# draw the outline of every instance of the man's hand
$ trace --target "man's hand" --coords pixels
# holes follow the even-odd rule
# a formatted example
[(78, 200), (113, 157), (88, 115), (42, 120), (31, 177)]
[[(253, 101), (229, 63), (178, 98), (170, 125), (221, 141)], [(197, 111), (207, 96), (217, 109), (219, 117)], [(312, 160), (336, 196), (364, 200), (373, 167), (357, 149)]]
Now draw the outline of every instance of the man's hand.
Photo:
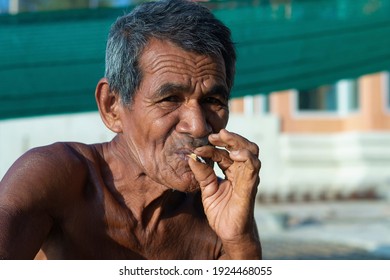
[[(261, 258), (261, 247), (254, 218), (255, 199), (259, 182), (259, 172), (261, 164), (258, 158), (259, 152), (257, 145), (238, 135), (223, 129), (217, 134), (213, 134), (209, 136), (209, 141), (214, 146), (206, 146), (198, 148), (194, 151), (197, 155), (205, 158), (209, 158), (218, 164), (225, 175), (225, 180), (219, 181), (212, 167), (193, 160), (189, 160), (189, 165), (192, 170), (197, 181), (199, 182), (202, 194), (202, 200), (206, 216), (212, 228), (221, 239), (227, 257), (231, 259), (256, 259)], [(223, 149), (215, 147), (222, 147)]]

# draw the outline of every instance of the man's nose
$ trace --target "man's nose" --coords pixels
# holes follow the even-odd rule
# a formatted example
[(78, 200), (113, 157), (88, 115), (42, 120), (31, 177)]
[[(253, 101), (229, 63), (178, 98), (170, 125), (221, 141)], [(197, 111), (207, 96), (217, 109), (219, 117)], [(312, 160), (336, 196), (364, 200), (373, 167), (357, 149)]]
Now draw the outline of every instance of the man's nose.
[(180, 113), (180, 119), (176, 127), (177, 131), (188, 134), (194, 138), (199, 138), (207, 136), (212, 133), (212, 129), (210, 125), (207, 120), (206, 112), (202, 108), (201, 104), (197, 102), (193, 102), (190, 104), (189, 102), (180, 108), (181, 112)]

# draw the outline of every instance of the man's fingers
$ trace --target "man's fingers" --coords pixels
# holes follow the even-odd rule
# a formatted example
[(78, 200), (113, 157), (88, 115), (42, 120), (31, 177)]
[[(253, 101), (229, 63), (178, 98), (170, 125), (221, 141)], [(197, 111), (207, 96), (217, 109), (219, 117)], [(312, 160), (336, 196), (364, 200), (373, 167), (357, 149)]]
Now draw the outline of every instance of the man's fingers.
[(209, 138), (210, 143), (216, 146), (224, 147), (229, 151), (244, 149), (247, 149), (257, 157), (259, 156), (259, 149), (257, 145), (243, 137), (237, 134), (230, 132), (225, 129), (222, 129), (219, 133), (210, 135)]
[(242, 150), (235, 150), (233, 151), (229, 154), (231, 159), (236, 162), (243, 162), (248, 169), (257, 172), (259, 171), (261, 167), (261, 163), (259, 159), (252, 154), (252, 153), (245, 149), (240, 149)]
[(196, 154), (202, 157), (211, 159), (213, 162), (217, 163), (223, 172), (230, 167), (233, 162), (229, 155), (229, 152), (223, 149), (219, 149), (213, 146), (206, 146), (198, 148), (195, 151)]
[[(227, 181), (229, 181), (242, 198), (252, 194), (257, 188), (259, 181), (259, 171), (261, 167), (261, 163), (258, 157), (259, 153), (259, 149), (257, 145), (249, 141), (243, 137), (237, 134), (229, 132), (223, 129), (219, 133), (210, 135), (209, 140), (212, 145), (200, 147), (194, 150), (195, 154), (207, 159), (206, 161), (211, 160), (217, 163), (226, 176)], [(194, 174), (195, 178), (199, 183), (201, 188), (203, 197), (212, 196), (218, 192), (218, 181), (213, 169), (210, 165), (205, 165), (190, 158), (189, 165)], [(221, 149), (214, 146), (226, 147)]]

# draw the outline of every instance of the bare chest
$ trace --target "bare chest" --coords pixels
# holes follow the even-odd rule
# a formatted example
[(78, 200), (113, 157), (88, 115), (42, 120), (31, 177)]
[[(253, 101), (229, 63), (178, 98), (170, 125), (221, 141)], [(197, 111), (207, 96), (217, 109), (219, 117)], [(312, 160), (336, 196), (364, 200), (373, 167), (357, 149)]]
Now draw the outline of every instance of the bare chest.
[(94, 201), (88, 200), (68, 211), (65, 219), (56, 223), (41, 250), (41, 256), (51, 259), (215, 259), (220, 251), (220, 245), (215, 234), (208, 225), (207, 220), (191, 207), (184, 207), (168, 214), (156, 209), (141, 219), (136, 219), (130, 210), (108, 199)]

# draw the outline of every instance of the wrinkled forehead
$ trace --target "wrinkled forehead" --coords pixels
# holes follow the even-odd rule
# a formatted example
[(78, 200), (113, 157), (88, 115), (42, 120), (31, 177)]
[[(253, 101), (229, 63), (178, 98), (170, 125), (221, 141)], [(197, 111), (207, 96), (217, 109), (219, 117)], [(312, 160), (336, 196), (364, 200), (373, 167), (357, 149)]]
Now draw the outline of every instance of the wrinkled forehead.
[(226, 71), (224, 61), (222, 56), (201, 54), (184, 50), (170, 41), (165, 40), (151, 39), (145, 47), (140, 57), (139, 65), (142, 72), (147, 73), (154, 74), (158, 73), (162, 74), (167, 72), (188, 74), (194, 77), (201, 75), (212, 75), (219, 79), (226, 81)]

